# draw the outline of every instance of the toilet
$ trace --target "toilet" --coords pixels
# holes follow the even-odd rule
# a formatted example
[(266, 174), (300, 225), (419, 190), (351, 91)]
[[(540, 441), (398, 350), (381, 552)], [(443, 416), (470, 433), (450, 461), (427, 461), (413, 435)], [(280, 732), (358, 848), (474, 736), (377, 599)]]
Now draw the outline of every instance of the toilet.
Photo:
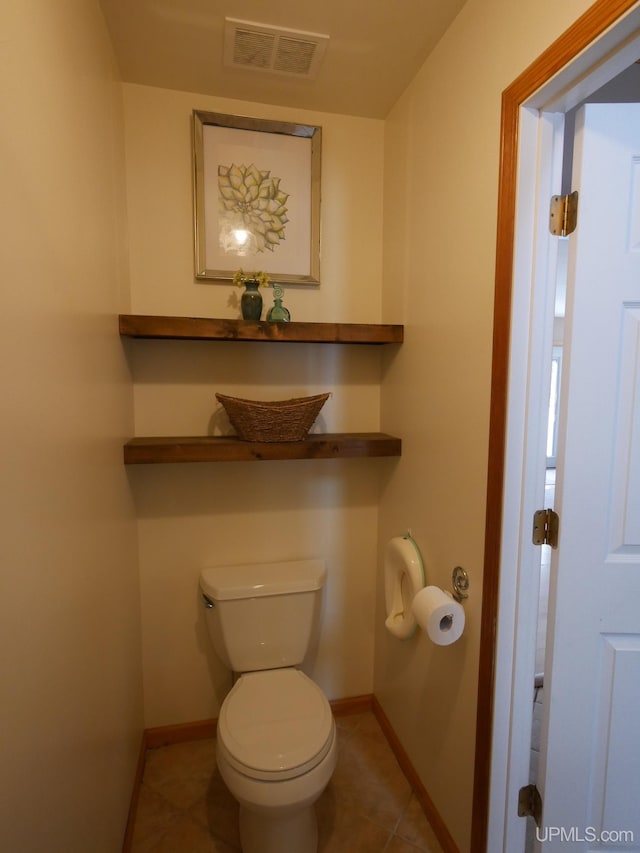
[(234, 685), (223, 702), (218, 717), (216, 754), (219, 770), (227, 786), (239, 804), (240, 837), (243, 853), (316, 853), (318, 844), (317, 823), (314, 805), (331, 779), (337, 756), (335, 725), (329, 702), (320, 688), (300, 669), (319, 621), (320, 601), (327, 571), (322, 560), (301, 561), (209, 568), (201, 572), (200, 583), (209, 634), (218, 657), (234, 674)]

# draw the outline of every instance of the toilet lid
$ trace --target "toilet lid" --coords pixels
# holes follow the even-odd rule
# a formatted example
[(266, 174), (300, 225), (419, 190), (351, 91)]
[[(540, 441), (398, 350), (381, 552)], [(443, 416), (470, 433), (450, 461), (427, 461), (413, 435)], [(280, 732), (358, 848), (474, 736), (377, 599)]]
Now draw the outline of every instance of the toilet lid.
[(290, 668), (249, 673), (241, 676), (223, 703), (218, 722), (218, 739), (227, 760), (241, 772), (256, 778), (287, 778), (302, 774), (319, 763), (331, 746), (334, 724), (329, 703), (320, 688), (300, 670)]

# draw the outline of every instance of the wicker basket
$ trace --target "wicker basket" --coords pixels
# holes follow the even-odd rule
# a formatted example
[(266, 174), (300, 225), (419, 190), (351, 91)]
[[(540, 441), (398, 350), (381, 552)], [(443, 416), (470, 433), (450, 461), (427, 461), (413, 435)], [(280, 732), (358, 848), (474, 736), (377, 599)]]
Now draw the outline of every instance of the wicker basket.
[(279, 442), (304, 440), (330, 393), (279, 401), (255, 401), (232, 397), (216, 393), (216, 398), (223, 406), (240, 439), (257, 442)]

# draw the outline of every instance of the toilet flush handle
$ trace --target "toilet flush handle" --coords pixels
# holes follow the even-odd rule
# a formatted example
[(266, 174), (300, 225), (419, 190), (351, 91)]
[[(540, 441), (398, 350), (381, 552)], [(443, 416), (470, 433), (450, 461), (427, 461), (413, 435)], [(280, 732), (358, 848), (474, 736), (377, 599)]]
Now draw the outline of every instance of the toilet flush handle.
[(204, 593), (202, 593), (202, 596), (205, 608), (210, 609), (215, 607), (215, 605), (213, 601)]

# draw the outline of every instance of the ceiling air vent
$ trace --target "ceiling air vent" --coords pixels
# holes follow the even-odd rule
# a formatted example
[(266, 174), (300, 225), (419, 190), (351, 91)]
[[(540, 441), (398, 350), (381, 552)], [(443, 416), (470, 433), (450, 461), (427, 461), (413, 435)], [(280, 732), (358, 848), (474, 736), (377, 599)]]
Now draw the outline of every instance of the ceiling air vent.
[(329, 39), (327, 35), (303, 32), (262, 24), (225, 18), (225, 65), (238, 68), (258, 70), (281, 74), (301, 76), (312, 79), (316, 76)]

